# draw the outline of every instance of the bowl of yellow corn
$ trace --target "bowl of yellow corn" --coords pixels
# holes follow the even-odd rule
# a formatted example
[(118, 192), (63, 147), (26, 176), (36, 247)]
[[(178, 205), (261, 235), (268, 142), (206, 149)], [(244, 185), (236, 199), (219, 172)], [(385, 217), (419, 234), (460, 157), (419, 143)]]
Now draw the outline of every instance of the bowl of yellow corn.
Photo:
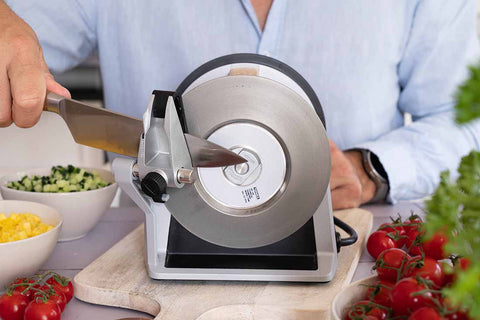
[(0, 292), (4, 290), (5, 285), (20, 276), (29, 276), (39, 270), (51, 254), (57, 242), (62, 224), (62, 217), (58, 211), (53, 208), (43, 204), (25, 201), (7, 200), (0, 200)]
[(12, 175), (8, 175), (0, 178), (0, 189), (2, 197), (7, 200), (21, 200), (42, 203), (57, 209), (63, 217), (63, 226), (60, 234), (59, 241), (68, 241), (78, 239), (86, 235), (99, 221), (105, 212), (110, 206), (117, 189), (113, 174), (109, 171), (96, 168), (81, 168), (70, 166), (57, 166), (49, 168), (24, 170)]

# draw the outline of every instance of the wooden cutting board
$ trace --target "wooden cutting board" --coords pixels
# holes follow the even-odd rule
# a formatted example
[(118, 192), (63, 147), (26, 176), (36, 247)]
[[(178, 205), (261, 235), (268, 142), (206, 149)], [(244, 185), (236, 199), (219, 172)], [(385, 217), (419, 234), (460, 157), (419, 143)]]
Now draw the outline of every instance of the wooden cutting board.
[(79, 299), (90, 303), (128, 308), (148, 313), (162, 320), (320, 320), (329, 318), (329, 307), (336, 293), (351, 281), (362, 251), (366, 237), (371, 230), (373, 218), (371, 213), (360, 209), (336, 211), (336, 216), (355, 228), (359, 236), (359, 240), (355, 245), (342, 248), (339, 256), (338, 269), (334, 279), (328, 283), (290, 283), (268, 282), (202, 281), (166, 281), (152, 280), (146, 273), (144, 262), (145, 246), (143, 225), (140, 226), (88, 266), (74, 278), (75, 296)]

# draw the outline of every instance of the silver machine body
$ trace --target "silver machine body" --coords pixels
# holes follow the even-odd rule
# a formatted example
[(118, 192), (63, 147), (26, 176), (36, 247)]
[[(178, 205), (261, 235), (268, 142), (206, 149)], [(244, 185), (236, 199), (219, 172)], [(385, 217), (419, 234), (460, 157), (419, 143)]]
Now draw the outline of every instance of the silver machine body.
[[(113, 171), (120, 188), (145, 212), (146, 263), (149, 275), (155, 279), (188, 280), (228, 280), (326, 282), (333, 278), (337, 265), (337, 252), (329, 186), (331, 164), (328, 139), (326, 135), (323, 116), (318, 100), (304, 79), (289, 67), (273, 59), (248, 53), (223, 57), (210, 62), (193, 72), (180, 86), (176, 93), (182, 99), (188, 133), (208, 140), (234, 152), (249, 162), (222, 168), (193, 168), (183, 136), (184, 131), (172, 97), (167, 100), (163, 119), (152, 116), (153, 95), (144, 117), (144, 133), (141, 138), (138, 159), (116, 158), (113, 163)], [(168, 243), (172, 217), (187, 230), (197, 237), (214, 245), (241, 250), (268, 246), (288, 237), (312, 219), (316, 252), (317, 269), (282, 268), (176, 267), (167, 266)], [(165, 179), (168, 189), (159, 202), (144, 193), (139, 184), (150, 172), (156, 172)], [(184, 180), (178, 178), (180, 172), (192, 178)]]

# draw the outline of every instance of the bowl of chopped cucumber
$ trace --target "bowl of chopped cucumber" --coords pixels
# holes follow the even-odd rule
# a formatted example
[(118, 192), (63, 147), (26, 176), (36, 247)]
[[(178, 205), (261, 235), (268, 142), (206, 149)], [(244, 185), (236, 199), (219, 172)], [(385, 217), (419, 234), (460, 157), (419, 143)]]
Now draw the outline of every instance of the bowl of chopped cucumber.
[(0, 180), (0, 191), (4, 200), (18, 200), (39, 202), (57, 209), (63, 217), (63, 224), (60, 234), (59, 241), (66, 241), (78, 239), (86, 235), (98, 222), (104, 213), (109, 207), (115, 195), (117, 188), (113, 174), (107, 170), (94, 168), (81, 168), (70, 165), (66, 166), (56, 166), (49, 168), (25, 170), (12, 175), (3, 176)]

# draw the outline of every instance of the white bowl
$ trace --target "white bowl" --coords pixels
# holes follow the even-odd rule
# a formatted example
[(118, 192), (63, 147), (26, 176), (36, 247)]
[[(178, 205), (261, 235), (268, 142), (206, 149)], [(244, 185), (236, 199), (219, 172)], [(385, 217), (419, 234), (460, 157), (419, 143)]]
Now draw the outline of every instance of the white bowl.
[(50, 206), (58, 210), (63, 217), (63, 226), (60, 235), (59, 241), (66, 241), (78, 239), (86, 235), (98, 222), (104, 213), (109, 207), (116, 193), (117, 185), (114, 181), (114, 177), (112, 173), (106, 170), (93, 168), (83, 168), (90, 172), (97, 172), (102, 179), (113, 184), (103, 188), (87, 191), (63, 193), (47, 193), (23, 191), (7, 188), (7, 182), (19, 180), (25, 175), (38, 175), (42, 176), (50, 174), (51, 168), (45, 168), (39, 169), (26, 170), (13, 175), (9, 175), (5, 176), (0, 179), (0, 190), (3, 198), (7, 200), (24, 200), (42, 203)]
[(4, 243), (0, 243), (0, 292), (3, 292), (5, 286), (17, 277), (33, 275), (45, 262), (51, 254), (57, 242), (62, 224), (62, 218), (59, 212), (53, 208), (42, 204), (24, 201), (4, 200), (0, 202), (0, 213), (4, 213), (8, 216), (12, 213), (31, 213), (40, 217), (42, 222), (54, 226), (54, 228), (37, 236), (17, 241)]
[(340, 291), (335, 297), (332, 303), (331, 310), (331, 320), (344, 320), (349, 307), (360, 300), (364, 300), (368, 289), (365, 285), (371, 285), (380, 280), (379, 279), (378, 276), (373, 276), (355, 282), (349, 285)]

